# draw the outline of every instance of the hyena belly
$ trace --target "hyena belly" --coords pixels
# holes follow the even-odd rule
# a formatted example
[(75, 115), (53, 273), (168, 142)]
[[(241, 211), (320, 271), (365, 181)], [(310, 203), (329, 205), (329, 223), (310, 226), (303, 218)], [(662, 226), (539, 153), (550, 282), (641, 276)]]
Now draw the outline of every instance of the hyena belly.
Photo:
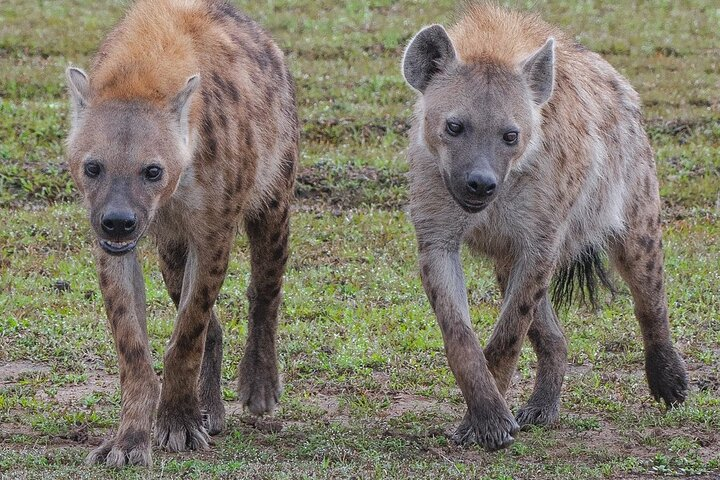
[[(224, 408), (221, 395), (222, 330), (213, 306), (225, 277), (238, 225), (242, 225), (248, 235), (251, 263), (248, 340), (239, 370), (240, 401), (254, 414), (270, 413), (277, 403), (280, 392), (275, 341), (283, 275), (288, 254), (289, 211), (298, 151), (298, 130), (293, 83), (281, 53), (268, 35), (255, 23), (224, 2), (209, 0), (140, 0), (103, 42), (89, 75), (78, 69), (69, 69), (68, 75), (73, 104), (73, 123), (68, 143), (71, 171), (84, 196), (98, 240), (97, 261), (101, 287), (119, 358), (122, 398), (121, 419), (117, 434), (91, 453), (87, 461), (116, 466), (150, 463), (150, 431), (156, 411), (155, 435), (158, 445), (170, 451), (208, 448), (209, 436), (224, 428)], [(145, 320), (144, 283), (135, 252), (137, 241), (148, 231), (156, 240), (163, 279), (178, 312), (174, 330), (165, 353), (162, 390), (152, 369)]]
[[(477, 442), (491, 450), (509, 445), (519, 425), (552, 423), (558, 416), (560, 392), (566, 366), (567, 345), (547, 291), (557, 268), (580, 274), (587, 286), (596, 284), (591, 274), (601, 271), (597, 255), (606, 250), (632, 291), (644, 341), (648, 382), (653, 395), (671, 405), (683, 401), (688, 387), (684, 364), (671, 344), (663, 280), (658, 190), (653, 155), (642, 127), (638, 96), (618, 73), (598, 56), (573, 43), (559, 31), (534, 18), (490, 5), (473, 6), (449, 33), (437, 24), (419, 32), (406, 50), (402, 69), (409, 84), (421, 93), (410, 135), (410, 209), (418, 240), (422, 282), (442, 330), (449, 363), (468, 405), (468, 411), (454, 438), (458, 443)], [(480, 348), (471, 327), (459, 250), (463, 240), (476, 252), (492, 257), (503, 298), (500, 318), (484, 351)], [(527, 335), (538, 357), (538, 373), (532, 395), (513, 420), (503, 400)]]

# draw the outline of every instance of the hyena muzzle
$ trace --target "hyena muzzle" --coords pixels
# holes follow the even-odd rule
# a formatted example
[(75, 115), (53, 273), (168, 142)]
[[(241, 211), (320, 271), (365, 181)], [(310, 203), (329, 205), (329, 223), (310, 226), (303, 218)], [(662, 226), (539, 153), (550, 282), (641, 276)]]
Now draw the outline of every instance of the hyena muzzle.
[[(275, 345), (282, 283), (288, 252), (289, 213), (298, 153), (298, 126), (293, 82), (280, 50), (257, 24), (221, 0), (140, 0), (103, 42), (89, 75), (74, 67), (67, 70), (72, 107), (72, 125), (68, 140), (69, 168), (88, 208), (95, 237), (95, 255), (101, 291), (119, 359), (122, 406), (118, 432), (90, 454), (87, 460), (118, 467), (128, 464), (148, 465), (151, 461), (150, 434), (156, 413), (155, 435), (158, 445), (170, 451), (207, 448), (210, 436), (224, 428), (225, 416), (221, 393), (222, 330), (213, 307), (224, 280), (238, 225), (242, 222), (249, 241), (251, 267), (248, 340), (239, 370), (239, 399), (257, 416), (273, 410), (281, 393)], [(162, 276), (178, 312), (174, 329), (165, 354), (162, 387), (153, 369), (147, 334), (144, 280), (134, 247), (146, 232), (156, 239)]]
[[(406, 49), (402, 67), (407, 82), (419, 93), (410, 139), (410, 210), (417, 237), (422, 283), (441, 327), (448, 361), (467, 404), (467, 412), (453, 439), (460, 444), (475, 442), (490, 450), (507, 447), (523, 424), (549, 424), (558, 418), (560, 392), (566, 367), (567, 344), (547, 292), (554, 272), (573, 270), (589, 277), (596, 270), (598, 253), (605, 251), (630, 288), (644, 342), (647, 381), (653, 396), (671, 406), (684, 400), (688, 389), (685, 365), (671, 342), (664, 285), (659, 195), (653, 153), (643, 129), (637, 94), (609, 64), (537, 18), (490, 5), (473, 5), (449, 33), (438, 24), (419, 31)], [(488, 255), (493, 261), (503, 300), (499, 320), (483, 352), (473, 331), (459, 252), (464, 241), (474, 253)], [(539, 359), (533, 394), (514, 418), (504, 400), (526, 335)]]

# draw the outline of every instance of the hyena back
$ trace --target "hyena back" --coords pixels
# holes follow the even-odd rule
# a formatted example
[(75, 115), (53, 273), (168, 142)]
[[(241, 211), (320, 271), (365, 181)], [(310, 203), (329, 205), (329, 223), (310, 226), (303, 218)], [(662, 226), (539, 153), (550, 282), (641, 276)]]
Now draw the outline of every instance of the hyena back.
[[(421, 29), (408, 46), (402, 63), (406, 81), (420, 93), (410, 134), (410, 209), (417, 236), (422, 281), (441, 328), (449, 363), (469, 408), (454, 437), (458, 443), (476, 442), (491, 450), (506, 447), (523, 424), (549, 424), (558, 418), (560, 392), (566, 367), (567, 344), (547, 293), (554, 272), (580, 262), (593, 267), (595, 252), (607, 251), (615, 267), (630, 287), (644, 342), (647, 378), (652, 395), (670, 405), (684, 401), (687, 390), (685, 365), (671, 343), (664, 286), (659, 197), (653, 153), (643, 129), (638, 94), (603, 58), (583, 48), (538, 18), (490, 5), (474, 5), (448, 33), (440, 24)], [(483, 352), (472, 329), (459, 250), (464, 241), (474, 252), (492, 257), (503, 300), (499, 321)], [(534, 393), (514, 418), (504, 400), (526, 335), (539, 358)]]
[[(142, 0), (136, 3), (103, 42), (89, 75), (74, 67), (67, 70), (72, 103), (72, 125), (68, 140), (69, 169), (84, 198), (97, 239), (95, 253), (100, 285), (119, 360), (122, 406), (119, 430), (89, 455), (88, 460), (114, 466), (150, 463), (150, 431), (157, 411), (155, 430), (158, 445), (171, 451), (208, 448), (208, 434), (218, 433), (225, 425), (220, 386), (222, 331), (213, 307), (225, 277), (238, 222), (242, 222), (249, 239), (251, 263), (248, 340), (239, 371), (239, 398), (254, 415), (272, 411), (280, 394), (275, 341), (282, 282), (288, 252), (289, 212), (298, 152), (298, 128), (293, 83), (280, 50), (258, 25), (220, 0)], [(147, 231), (156, 239), (163, 279), (179, 313), (165, 356), (162, 390), (152, 367), (147, 334), (144, 283), (135, 250), (136, 243)]]

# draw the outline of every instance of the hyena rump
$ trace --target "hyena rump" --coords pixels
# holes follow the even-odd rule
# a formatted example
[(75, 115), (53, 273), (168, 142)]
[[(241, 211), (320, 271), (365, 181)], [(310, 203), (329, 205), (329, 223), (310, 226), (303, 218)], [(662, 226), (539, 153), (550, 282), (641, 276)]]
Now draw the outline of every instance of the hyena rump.
[[(261, 414), (273, 410), (280, 392), (275, 343), (282, 282), (288, 251), (288, 219), (298, 152), (298, 128), (293, 83), (280, 50), (258, 25), (220, 0), (142, 0), (137, 2), (103, 42), (89, 75), (74, 67), (67, 70), (72, 103), (72, 125), (68, 140), (70, 171), (84, 198), (97, 239), (95, 253), (100, 285), (119, 360), (122, 406), (119, 431), (90, 454), (87, 461), (116, 466), (150, 463), (150, 431), (157, 410), (155, 432), (158, 445), (171, 451), (208, 448), (208, 434), (218, 433), (225, 425), (220, 386), (222, 331), (213, 308), (225, 276), (238, 222), (242, 222), (249, 239), (251, 267), (248, 340), (239, 371), (239, 397), (252, 413)], [(136, 243), (147, 231), (156, 239), (163, 279), (179, 314), (165, 355), (162, 388), (152, 368), (147, 334), (144, 283), (135, 250)]]
[[(688, 388), (684, 363), (671, 343), (663, 278), (659, 195), (653, 153), (643, 129), (638, 94), (608, 63), (535, 17), (488, 5), (475, 5), (448, 33), (440, 24), (421, 29), (406, 49), (402, 69), (407, 82), (420, 93), (410, 137), (410, 209), (417, 236), (422, 283), (442, 329), (448, 361), (469, 408), (453, 439), (460, 443), (477, 442), (489, 450), (507, 447), (523, 424), (549, 424), (558, 418), (560, 392), (566, 367), (566, 342), (547, 293), (554, 272), (580, 263), (582, 275), (594, 273), (598, 252), (607, 251), (615, 267), (629, 285), (644, 341), (646, 372), (651, 394), (671, 405), (683, 401)], [(459, 252), (462, 241), (468, 243), (472, 251), (492, 257), (503, 298), (499, 320), (484, 352), (473, 333)], [(504, 400), (526, 334), (538, 356), (538, 371), (532, 396), (514, 418)]]

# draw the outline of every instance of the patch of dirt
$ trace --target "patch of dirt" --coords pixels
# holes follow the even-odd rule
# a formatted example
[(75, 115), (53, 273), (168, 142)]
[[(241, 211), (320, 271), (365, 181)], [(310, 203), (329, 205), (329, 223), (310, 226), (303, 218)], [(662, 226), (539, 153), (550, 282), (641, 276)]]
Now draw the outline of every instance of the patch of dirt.
[(4, 363), (0, 363), (0, 385), (5, 384), (13, 384), (15, 379), (27, 373), (46, 373), (50, 371), (50, 367), (46, 365), (38, 363), (22, 360), (14, 361)]

